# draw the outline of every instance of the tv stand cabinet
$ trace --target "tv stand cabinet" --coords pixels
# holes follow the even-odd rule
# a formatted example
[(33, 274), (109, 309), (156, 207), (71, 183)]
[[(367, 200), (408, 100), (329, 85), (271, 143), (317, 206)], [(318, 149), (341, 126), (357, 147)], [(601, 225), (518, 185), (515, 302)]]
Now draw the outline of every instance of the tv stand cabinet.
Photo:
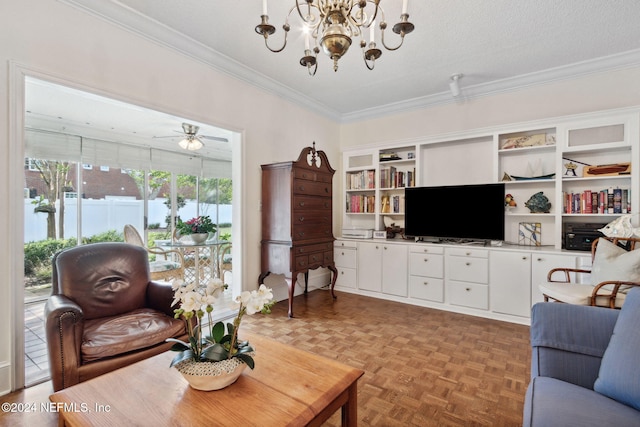
[[(415, 305), (522, 324), (529, 324), (531, 305), (544, 300), (537, 285), (546, 279), (548, 271), (555, 267), (584, 268), (590, 265), (591, 257), (589, 252), (563, 251), (550, 248), (526, 247), (506, 244), (502, 246), (479, 247), (445, 243), (424, 243), (401, 239), (381, 240), (362, 240), (338, 238), (335, 243), (336, 250), (355, 253), (342, 265), (344, 270), (353, 272), (348, 281), (341, 276), (336, 283), (336, 290)], [(589, 277), (583, 276), (576, 279), (586, 281)]]

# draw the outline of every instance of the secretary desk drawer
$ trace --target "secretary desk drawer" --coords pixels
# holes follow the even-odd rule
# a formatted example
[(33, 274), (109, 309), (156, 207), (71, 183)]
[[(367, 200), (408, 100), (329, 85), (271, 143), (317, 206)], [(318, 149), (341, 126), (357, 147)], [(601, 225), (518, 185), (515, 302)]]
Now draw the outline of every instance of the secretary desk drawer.
[(331, 175), (301, 168), (296, 168), (298, 169), (293, 169), (292, 173), (294, 178), (297, 178), (307, 180), (322, 182), (331, 184), (332, 180), (332, 175)]
[(331, 209), (331, 199), (322, 197), (299, 196), (297, 195), (293, 197), (293, 210), (300, 210), (304, 209), (306, 211), (320, 209)]
[(292, 215), (292, 222), (294, 226), (301, 225), (311, 225), (323, 227), (327, 227), (331, 228), (332, 222), (332, 211), (323, 209), (315, 212), (303, 211), (305, 212), (294, 211)]
[(332, 238), (332, 231), (330, 226), (323, 227), (311, 225), (293, 225), (293, 235), (292, 237), (294, 241), (316, 239)]
[(296, 256), (306, 254), (317, 252), (323, 252), (331, 250), (333, 245), (331, 241), (326, 243), (315, 244), (307, 245), (298, 245), (294, 247), (294, 252)]
[(332, 184), (328, 183), (312, 181), (308, 181), (299, 179), (294, 179), (293, 188), (294, 194), (310, 195), (317, 196), (326, 196), (328, 197), (332, 195)]

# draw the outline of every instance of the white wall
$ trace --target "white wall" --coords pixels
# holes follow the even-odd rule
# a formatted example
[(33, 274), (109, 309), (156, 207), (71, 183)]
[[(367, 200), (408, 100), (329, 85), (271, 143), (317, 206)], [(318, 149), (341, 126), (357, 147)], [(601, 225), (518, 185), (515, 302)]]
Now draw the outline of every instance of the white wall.
[(0, 258), (0, 395), (12, 388), (12, 368), (20, 369), (20, 361), (12, 360), (16, 345), (21, 345), (20, 339), (13, 336), (13, 330), (22, 326), (14, 323), (21, 296), (15, 283), (21, 280), (22, 258), (22, 225), (23, 150), (18, 131), (21, 127), (21, 109), (15, 115), (10, 114), (15, 106), (23, 108), (19, 84), (23, 73), (44, 79), (53, 78), (57, 82), (179, 116), (231, 129), (242, 133), (244, 145), (241, 158), (234, 159), (234, 168), (243, 167), (244, 175), (234, 177), (234, 200), (241, 196), (242, 210), (234, 213), (234, 225), (242, 231), (242, 263), (238, 264), (234, 254), (234, 266), (242, 265), (243, 288), (255, 288), (260, 271), (260, 164), (297, 159), (302, 148), (316, 141), (318, 149), (325, 150), (332, 164), (338, 164), (339, 125), (213, 69), (206, 65), (54, 0), (1, 0), (0, 27), (4, 36), (0, 38), (0, 100), (0, 145), (0, 199), (4, 201), (1, 205), (0, 252), (7, 255)]

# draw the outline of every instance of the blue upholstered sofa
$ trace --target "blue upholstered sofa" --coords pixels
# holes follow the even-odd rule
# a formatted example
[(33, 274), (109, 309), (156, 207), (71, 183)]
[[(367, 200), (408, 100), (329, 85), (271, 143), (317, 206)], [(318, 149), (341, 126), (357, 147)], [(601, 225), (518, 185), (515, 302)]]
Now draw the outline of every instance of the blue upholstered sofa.
[(599, 426), (640, 426), (640, 288), (635, 288), (629, 292), (621, 310), (550, 302), (537, 304), (532, 308), (531, 339), (532, 350), (531, 381), (527, 390), (523, 418), (523, 426)]

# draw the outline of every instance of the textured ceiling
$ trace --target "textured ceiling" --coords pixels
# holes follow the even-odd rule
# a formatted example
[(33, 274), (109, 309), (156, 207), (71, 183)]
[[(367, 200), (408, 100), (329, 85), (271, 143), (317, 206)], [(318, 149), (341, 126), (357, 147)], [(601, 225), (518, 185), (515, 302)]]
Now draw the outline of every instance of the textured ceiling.
[[(404, 44), (398, 51), (384, 51), (372, 72), (366, 69), (357, 40), (340, 62), (338, 71), (334, 72), (329, 58), (320, 53), (317, 75), (311, 78), (299, 63), (305, 45), (296, 29), (300, 27), (298, 18), (292, 14), (288, 45), (282, 53), (271, 53), (265, 48), (263, 38), (253, 29), (260, 21), (262, 0), (162, 0), (63, 0), (75, 7), (79, 7), (203, 59), (217, 67), (343, 121), (381, 114), (398, 109), (452, 101), (448, 85), (451, 74), (462, 73), (462, 98), (603, 69), (640, 62), (640, 0), (409, 0), (410, 21), (415, 24), (415, 31), (406, 36)], [(274, 45), (281, 43), (285, 16), (294, 3), (286, 0), (268, 0), (270, 23), (275, 26)], [(399, 19), (401, 0), (381, 0), (390, 27)], [(389, 32), (387, 42), (392, 45), (397, 42), (397, 36)]]
[[(352, 121), (435, 104), (459, 102), (475, 97), (528, 85), (614, 68), (640, 64), (640, 0), (409, 0), (410, 21), (415, 25), (415, 31), (407, 36), (403, 46), (397, 51), (384, 51), (373, 72), (366, 69), (357, 41), (340, 61), (338, 72), (333, 72), (331, 60), (320, 53), (317, 75), (311, 78), (299, 63), (304, 43), (297, 35), (298, 21), (292, 17), (288, 47), (278, 54), (267, 51), (262, 37), (253, 29), (260, 21), (262, 0), (59, 0), (68, 5), (112, 22), (157, 42), (169, 46), (221, 70), (340, 122)], [(122, 140), (174, 149), (180, 137), (181, 123), (190, 120), (166, 115), (31, 79), (27, 83), (26, 126), (112, 140)], [(281, 43), (283, 19), (293, 4), (291, 0), (268, 0), (270, 21), (278, 30), (274, 40)], [(206, 140), (200, 155), (230, 159), (230, 145)], [(390, 27), (398, 20), (402, 2), (398, 0), (381, 0)], [(449, 91), (450, 75), (463, 72), (460, 97), (454, 99)], [(233, 139), (233, 133), (195, 122), (202, 127), (200, 134)], [(397, 35), (388, 33), (387, 44), (396, 44)], [(154, 138), (170, 135), (176, 138)]]

